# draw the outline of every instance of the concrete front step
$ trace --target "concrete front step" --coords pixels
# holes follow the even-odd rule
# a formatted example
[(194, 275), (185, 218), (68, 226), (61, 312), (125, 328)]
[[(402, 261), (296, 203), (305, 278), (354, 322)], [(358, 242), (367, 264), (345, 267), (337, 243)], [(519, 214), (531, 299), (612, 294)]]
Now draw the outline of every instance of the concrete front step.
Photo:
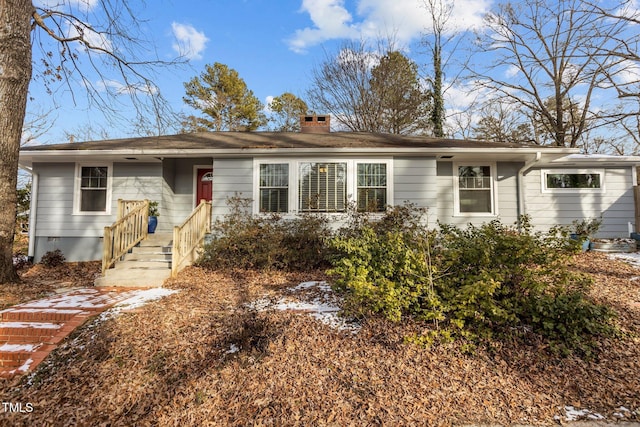
[(126, 254), (121, 261), (116, 262), (113, 268), (107, 270), (103, 276), (96, 279), (93, 283), (98, 286), (139, 287), (160, 287), (166, 279), (170, 277), (171, 271), (171, 265), (172, 233), (156, 233), (150, 235), (137, 246), (132, 249), (130, 253)]
[(110, 286), (143, 287), (160, 287), (166, 279), (170, 277), (171, 273), (171, 268), (131, 268), (125, 269), (116, 268), (108, 270), (104, 276), (95, 280), (95, 286)]
[(135, 251), (133, 253), (129, 253), (124, 256), (123, 259), (124, 262), (137, 261), (171, 261), (172, 257), (171, 252), (163, 252), (151, 251), (142, 253)]
[(118, 270), (127, 269), (125, 270), (146, 269), (171, 269), (171, 260), (158, 259), (142, 258), (137, 259), (131, 259), (119, 262), (114, 266), (114, 269)]

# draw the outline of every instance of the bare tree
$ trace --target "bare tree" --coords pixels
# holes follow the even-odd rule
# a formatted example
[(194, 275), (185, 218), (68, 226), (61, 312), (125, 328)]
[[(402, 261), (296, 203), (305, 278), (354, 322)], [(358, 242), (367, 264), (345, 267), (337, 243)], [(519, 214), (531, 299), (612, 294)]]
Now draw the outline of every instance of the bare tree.
[(533, 142), (533, 136), (530, 122), (527, 120), (523, 120), (523, 115), (513, 109), (512, 107), (501, 102), (494, 102), (485, 105), (481, 112), (481, 116), (477, 124), (473, 129), (473, 134), (474, 138), (490, 141), (513, 143), (529, 143)]
[(611, 88), (607, 77), (618, 73), (621, 60), (601, 53), (617, 44), (615, 39), (622, 34), (623, 26), (619, 23), (605, 20), (580, 0), (559, 0), (555, 3), (541, 0), (524, 0), (518, 4), (504, 3), (485, 17), (486, 31), (478, 39), (479, 50), (493, 55), (491, 62), (480, 55), (484, 63), (471, 70), (472, 78), (478, 81), (481, 87), (494, 93), (496, 98), (509, 99), (528, 115), (535, 118), (548, 134), (553, 145), (577, 147), (584, 133), (595, 127), (606, 125), (611, 112), (604, 108), (592, 108), (594, 95)]
[(444, 127), (445, 121), (444, 92), (443, 82), (444, 78), (444, 69), (448, 60), (443, 58), (443, 48), (456, 38), (453, 36), (449, 37), (446, 35), (447, 25), (451, 18), (453, 10), (453, 3), (440, 0), (422, 0), (423, 5), (429, 14), (431, 21), (426, 33), (423, 37), (424, 42), (430, 51), (433, 68), (433, 74), (428, 80), (432, 94), (433, 99), (433, 103), (429, 119), (434, 136), (439, 137), (445, 137)]
[[(63, 87), (75, 94), (76, 82), (81, 84), (90, 103), (113, 117), (122, 117), (120, 96), (125, 95), (132, 101), (139, 115), (143, 116), (149, 111), (157, 112), (167, 107), (152, 80), (154, 66), (168, 64), (155, 58), (142, 60), (137, 58), (149, 58), (149, 51), (138, 23), (143, 21), (126, 0), (99, 0), (95, 4), (60, 0), (53, 6), (34, 6), (30, 0), (3, 0), (0, 5), (0, 203), (4, 206), (0, 213), (0, 284), (19, 280), (12, 263), (12, 248), (16, 215), (18, 158), (25, 116), (29, 84), (32, 78), (33, 49), (40, 49), (35, 75), (37, 81), (44, 84), (52, 97)], [(116, 80), (107, 70), (116, 70), (120, 80)], [(164, 114), (153, 114), (161, 121)], [(85, 9), (76, 8), (84, 3)]]

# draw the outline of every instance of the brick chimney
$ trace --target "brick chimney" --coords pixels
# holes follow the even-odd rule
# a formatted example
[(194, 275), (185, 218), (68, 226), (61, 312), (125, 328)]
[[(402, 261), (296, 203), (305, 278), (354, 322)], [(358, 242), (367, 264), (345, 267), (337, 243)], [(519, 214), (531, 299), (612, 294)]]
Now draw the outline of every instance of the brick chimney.
[(330, 115), (317, 115), (300, 115), (300, 128), (302, 133), (330, 133)]

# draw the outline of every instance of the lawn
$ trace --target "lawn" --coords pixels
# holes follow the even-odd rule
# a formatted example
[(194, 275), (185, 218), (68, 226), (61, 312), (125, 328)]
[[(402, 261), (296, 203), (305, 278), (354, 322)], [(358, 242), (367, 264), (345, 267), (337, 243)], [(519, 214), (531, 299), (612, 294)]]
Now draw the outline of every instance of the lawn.
[[(421, 329), (419, 324), (396, 325), (383, 320), (371, 320), (359, 325), (323, 322), (316, 317), (312, 305), (284, 304), (284, 299), (321, 302), (328, 308), (334, 300), (317, 301), (328, 296), (316, 287), (292, 289), (301, 283), (326, 279), (322, 273), (308, 274), (263, 273), (248, 271), (220, 272), (191, 267), (164, 285), (180, 292), (133, 311), (90, 323), (75, 332), (30, 376), (0, 383), (1, 401), (31, 403), (33, 412), (18, 414), (0, 413), (0, 424), (5, 425), (389, 425), (529, 424), (549, 425), (565, 419), (570, 407), (589, 410), (612, 420), (640, 421), (640, 270), (601, 254), (587, 253), (574, 258), (575, 268), (591, 273), (596, 281), (591, 296), (616, 310), (619, 336), (601, 341), (598, 356), (590, 360), (552, 355), (542, 342), (504, 342), (467, 354), (454, 345), (425, 349), (404, 342), (404, 336)], [(41, 280), (43, 276), (58, 277), (38, 266), (41, 272), (23, 273), (31, 296), (38, 296), (37, 287), (53, 286)], [(0, 295), (5, 302), (20, 302), (19, 289), (4, 287)], [(56, 287), (81, 281), (78, 271), (65, 266), (73, 277), (57, 279)], [(91, 268), (84, 268), (87, 275), (96, 274)]]

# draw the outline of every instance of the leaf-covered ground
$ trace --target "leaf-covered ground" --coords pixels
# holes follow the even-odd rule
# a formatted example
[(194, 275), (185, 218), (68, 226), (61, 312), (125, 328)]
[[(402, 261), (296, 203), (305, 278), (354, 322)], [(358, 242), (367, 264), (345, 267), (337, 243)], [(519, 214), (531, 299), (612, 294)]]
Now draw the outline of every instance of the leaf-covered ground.
[(33, 405), (32, 413), (0, 413), (0, 425), (339, 425), (555, 424), (554, 416), (565, 416), (566, 407), (585, 408), (614, 420), (638, 421), (640, 414), (640, 285), (640, 270), (589, 252), (575, 259), (576, 268), (592, 273), (596, 279), (593, 297), (612, 306), (619, 314), (620, 337), (602, 341), (599, 356), (592, 360), (554, 357), (537, 341), (524, 346), (510, 343), (470, 355), (459, 352), (455, 346), (425, 350), (403, 342), (403, 337), (420, 326), (416, 325), (395, 325), (379, 320), (364, 323), (358, 333), (334, 329), (301, 312), (251, 309), (248, 303), (269, 296), (275, 300), (302, 281), (323, 279), (322, 274), (299, 274), (236, 272), (232, 274), (189, 268), (165, 286), (181, 290), (175, 294), (131, 312), (89, 324), (77, 331), (45, 361), (34, 375), (0, 384), (0, 400)]

